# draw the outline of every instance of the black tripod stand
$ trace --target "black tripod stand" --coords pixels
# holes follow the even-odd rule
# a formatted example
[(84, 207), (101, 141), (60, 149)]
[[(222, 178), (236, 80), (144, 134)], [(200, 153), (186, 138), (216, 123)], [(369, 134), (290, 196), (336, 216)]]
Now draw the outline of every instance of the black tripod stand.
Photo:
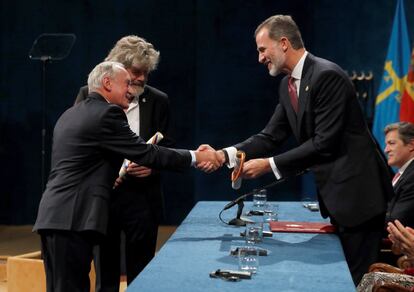
[(53, 61), (62, 60), (68, 56), (75, 41), (76, 37), (74, 34), (61, 34), (63, 33), (49, 34), (45, 33), (38, 36), (34, 42), (29, 53), (29, 58), (32, 60), (38, 60), (42, 62), (42, 95), (41, 102), (42, 112), (41, 119), (42, 123), (41, 138), (42, 136), (41, 145), (41, 191), (43, 191), (45, 187), (46, 175), (46, 169), (45, 165), (46, 161), (46, 116), (47, 112), (46, 83), (46, 72), (47, 64)]

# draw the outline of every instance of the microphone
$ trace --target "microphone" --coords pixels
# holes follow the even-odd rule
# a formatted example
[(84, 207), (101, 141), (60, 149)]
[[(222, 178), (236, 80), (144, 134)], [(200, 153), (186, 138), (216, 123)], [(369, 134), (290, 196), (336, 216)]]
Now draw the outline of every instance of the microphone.
[(247, 197), (253, 194), (256, 190), (255, 188), (254, 190), (239, 197), (227, 204), (223, 209), (223, 211), (228, 209), (234, 206)]
[[(241, 219), (240, 219), (244, 205), (243, 201), (247, 197), (253, 194), (258, 190), (254, 188), (254, 190), (247, 193), (241, 196), (240, 196), (226, 205), (220, 213), (219, 217), (222, 222), (229, 225), (244, 226), (245, 222)], [(222, 220), (221, 215), (222, 212), (236, 205), (237, 204), (238, 206), (237, 217), (231, 220), (227, 223)], [(306, 169), (288, 177), (284, 177), (260, 188), (261, 189), (266, 189), (272, 187), (281, 183), (287, 180), (288, 179), (302, 175), (307, 172), (308, 172), (308, 169)]]
[[(309, 170), (305, 170), (288, 177), (284, 177), (271, 183), (260, 188), (258, 189), (266, 189), (272, 187), (285, 181), (288, 179), (302, 175), (308, 171)], [(253, 194), (257, 191), (256, 190), (255, 188), (254, 190), (243, 195), (237, 198), (226, 205), (223, 209), (224, 210), (226, 210), (234, 206), (240, 202), (240, 201)]]

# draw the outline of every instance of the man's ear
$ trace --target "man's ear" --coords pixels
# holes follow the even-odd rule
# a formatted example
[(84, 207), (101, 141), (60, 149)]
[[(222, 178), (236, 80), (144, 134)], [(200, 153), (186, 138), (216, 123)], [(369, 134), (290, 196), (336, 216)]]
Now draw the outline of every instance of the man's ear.
[(285, 37), (281, 37), (280, 42), (281, 47), (284, 53), (285, 52), (287, 51), (290, 44), (289, 40)]
[(102, 79), (102, 85), (105, 90), (106, 91), (110, 92), (112, 89), (112, 84), (111, 79), (107, 76)]

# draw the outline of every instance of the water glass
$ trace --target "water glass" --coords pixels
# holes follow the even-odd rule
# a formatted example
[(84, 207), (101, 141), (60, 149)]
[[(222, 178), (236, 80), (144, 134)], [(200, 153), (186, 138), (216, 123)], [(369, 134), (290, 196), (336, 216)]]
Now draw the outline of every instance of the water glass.
[(252, 273), (257, 273), (259, 262), (258, 250), (256, 247), (252, 246), (248, 246), (244, 247), (239, 247), (238, 251), (239, 269), (242, 271), (248, 271)]
[(247, 244), (255, 244), (259, 242), (262, 242), (263, 238), (263, 222), (253, 222), (251, 223), (247, 223), (246, 226), (245, 235), (245, 239)]
[(258, 207), (263, 207), (267, 200), (267, 193), (265, 189), (258, 191), (253, 194), (253, 206)]
[(264, 221), (267, 222), (274, 221), (278, 221), (278, 205), (276, 204), (266, 203), (264, 206), (263, 210), (264, 212)]

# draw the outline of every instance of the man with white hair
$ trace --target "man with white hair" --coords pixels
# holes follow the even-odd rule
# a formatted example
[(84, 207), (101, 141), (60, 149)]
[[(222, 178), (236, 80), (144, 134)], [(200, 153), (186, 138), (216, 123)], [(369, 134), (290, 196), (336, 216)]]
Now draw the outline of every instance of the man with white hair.
[[(163, 205), (163, 196), (160, 173), (150, 168), (134, 163), (130, 163), (127, 169), (127, 174), (122, 181), (114, 190), (111, 202), (109, 226), (107, 236), (98, 249), (95, 259), (97, 276), (97, 292), (119, 291), (121, 254), (120, 250), (121, 238), (121, 230), (126, 235), (121, 250), (125, 250), (125, 265), (128, 285), (134, 279), (155, 255), (159, 223), (162, 217)], [(147, 84), (149, 74), (157, 68), (160, 54), (153, 45), (144, 39), (134, 35), (129, 35), (118, 40), (105, 59), (107, 61), (115, 61), (123, 64), (131, 77), (131, 95), (129, 95), (130, 104), (126, 113), (131, 130), (147, 141), (157, 132), (161, 132), (164, 137), (159, 145), (170, 147), (174, 146), (170, 120), (170, 105), (167, 94)], [(85, 86), (80, 89), (75, 103), (85, 99), (89, 89)]]
[(88, 76), (89, 97), (65, 111), (55, 125), (53, 136), (53, 145), (51, 161), (51, 170), (46, 188), (41, 200), (35, 225), (33, 230), (40, 233), (42, 245), (42, 252), (46, 273), (47, 291), (62, 292), (84, 292), (89, 291), (89, 280), (88, 276), (94, 248), (101, 240), (107, 229), (109, 205), (113, 183), (117, 177), (119, 166), (125, 158), (144, 166), (175, 170), (182, 170), (204, 161), (210, 161), (219, 166), (215, 153), (172, 149), (159, 146), (146, 144), (144, 140), (131, 131), (123, 109), (128, 108), (129, 103), (127, 97), (131, 89), (131, 78), (122, 64), (114, 62), (104, 62), (97, 65)]

